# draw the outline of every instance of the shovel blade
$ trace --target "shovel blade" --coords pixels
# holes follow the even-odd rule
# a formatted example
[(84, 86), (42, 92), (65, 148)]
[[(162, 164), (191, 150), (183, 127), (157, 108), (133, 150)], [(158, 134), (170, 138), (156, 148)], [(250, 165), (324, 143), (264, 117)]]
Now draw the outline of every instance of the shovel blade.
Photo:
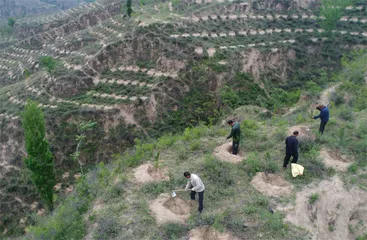
[(171, 192), (171, 197), (173, 197), (173, 198), (177, 196), (176, 192), (174, 191)]

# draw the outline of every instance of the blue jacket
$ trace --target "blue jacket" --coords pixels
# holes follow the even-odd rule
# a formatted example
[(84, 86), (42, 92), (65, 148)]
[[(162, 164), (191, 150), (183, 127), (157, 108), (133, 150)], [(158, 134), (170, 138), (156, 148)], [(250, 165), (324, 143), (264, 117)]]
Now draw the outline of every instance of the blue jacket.
[(289, 155), (298, 155), (298, 138), (297, 140), (296, 136), (292, 135), (292, 136), (287, 137), (285, 141), (286, 147), (286, 154)]
[(328, 122), (329, 118), (329, 111), (328, 107), (325, 106), (321, 111), (320, 109), (320, 114), (316, 116), (314, 116), (314, 119), (320, 118), (321, 120), (321, 122)]

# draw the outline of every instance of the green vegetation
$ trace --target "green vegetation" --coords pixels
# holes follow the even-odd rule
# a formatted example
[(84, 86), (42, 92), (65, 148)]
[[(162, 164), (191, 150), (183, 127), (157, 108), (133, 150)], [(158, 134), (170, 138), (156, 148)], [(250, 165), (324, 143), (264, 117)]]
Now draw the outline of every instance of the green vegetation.
[(80, 161), (79, 157), (81, 152), (80, 151), (80, 147), (81, 149), (82, 145), (86, 138), (86, 136), (85, 132), (93, 129), (98, 124), (95, 122), (87, 121), (89, 122), (83, 122), (79, 125), (78, 130), (79, 134), (75, 136), (75, 140), (76, 140), (78, 144), (77, 143), (76, 151), (70, 156), (72, 157), (74, 161), (78, 161), (81, 173), (82, 174), (84, 174), (82, 166), (84, 164)]
[(352, 0), (322, 0), (321, 5), (320, 12), (320, 16), (324, 16), (326, 18), (320, 24), (323, 28), (329, 31), (333, 30), (337, 27), (337, 23), (344, 13), (345, 7), (349, 6), (352, 2)]
[(53, 210), (53, 193), (54, 195), (53, 186), (55, 185), (54, 158), (49, 149), (49, 145), (46, 139), (46, 133), (44, 115), (42, 111), (37, 107), (37, 103), (30, 100), (28, 100), (22, 115), (22, 126), (24, 130), (25, 150), (26, 148), (27, 155), (23, 160), (27, 168), (31, 170), (31, 178), (43, 200), (44, 200), (51, 211)]
[(55, 69), (58, 63), (58, 61), (52, 57), (50, 56), (42, 56), (44, 57), (40, 57), (40, 62), (45, 69), (51, 74)]
[(16, 22), (15, 18), (13, 18), (9, 17), (8, 20), (8, 26), (12, 28), (14, 28), (14, 25)]
[(127, 14), (130, 18), (132, 13), (133, 12), (132, 7), (132, 0), (127, 0), (126, 5), (127, 11), (126, 9), (127, 12)]
[(315, 203), (319, 198), (319, 194), (317, 193), (315, 193), (311, 195), (309, 200), (309, 204), (311, 204), (311, 205)]

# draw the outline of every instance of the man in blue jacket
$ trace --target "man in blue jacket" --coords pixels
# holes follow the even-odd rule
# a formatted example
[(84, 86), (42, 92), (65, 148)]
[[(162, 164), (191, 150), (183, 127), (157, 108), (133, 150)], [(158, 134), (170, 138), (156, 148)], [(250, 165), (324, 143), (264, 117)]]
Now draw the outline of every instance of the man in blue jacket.
[(298, 131), (294, 131), (292, 136), (287, 137), (285, 141), (286, 147), (286, 155), (284, 159), (283, 167), (284, 169), (286, 168), (291, 157), (293, 156), (292, 163), (297, 163), (298, 159), (298, 141), (297, 137), (299, 134), (299, 132)]
[(315, 108), (318, 109), (320, 112), (320, 114), (316, 116), (313, 117), (313, 119), (321, 118), (319, 119), (321, 120), (320, 125), (319, 131), (322, 135), (323, 134), (325, 127), (329, 119), (329, 110), (327, 106), (321, 105), (319, 105)]

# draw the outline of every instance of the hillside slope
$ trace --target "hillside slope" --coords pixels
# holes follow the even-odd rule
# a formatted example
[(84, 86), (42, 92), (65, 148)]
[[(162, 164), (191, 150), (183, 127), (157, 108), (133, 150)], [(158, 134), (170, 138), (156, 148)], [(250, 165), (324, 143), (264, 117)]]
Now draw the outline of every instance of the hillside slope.
[[(344, 8), (334, 30), (328, 31), (322, 27), (325, 17), (320, 16), (318, 1), (189, 1), (141, 1), (133, 6), (134, 12), (131, 18), (126, 17), (125, 1), (100, 0), (53, 14), (17, 19), (12, 37), (5, 36), (0, 38), (0, 135), (0, 198), (0, 231), (7, 235), (22, 234), (26, 226), (34, 224), (38, 219), (26, 217), (25, 212), (44, 214), (43, 206), (22, 164), (22, 158), (25, 154), (20, 115), (28, 98), (36, 100), (45, 113), (49, 140), (55, 158), (57, 179), (61, 184), (54, 187), (61, 192), (57, 204), (61, 204), (63, 198), (71, 192), (78, 176), (77, 164), (70, 156), (75, 150), (79, 124), (84, 121), (95, 121), (99, 127), (89, 132), (80, 158), (87, 169), (93, 169), (96, 164), (112, 161), (116, 156), (130, 150), (133, 145), (142, 146), (136, 139), (146, 140), (158, 138), (167, 133), (180, 134), (189, 126), (217, 124), (233, 109), (246, 105), (253, 105), (257, 113), (244, 113), (243, 117), (252, 116), (254, 122), (243, 122), (248, 127), (268, 129), (251, 151), (258, 152), (275, 146), (259, 144), (274, 137), (273, 129), (278, 129), (279, 145), (284, 136), (285, 118), (294, 123), (305, 123), (309, 116), (304, 115), (311, 103), (316, 103), (315, 97), (334, 80), (334, 75), (341, 69), (341, 56), (354, 57), (349, 53), (367, 46), (366, 17), (366, 4), (363, 0)], [(362, 85), (358, 82), (353, 84), (341, 84), (343, 94), (332, 101), (362, 111), (364, 107)], [(193, 142), (178, 141), (177, 146), (191, 147), (167, 154), (174, 156), (189, 157), (201, 148), (201, 139)], [(283, 228), (279, 223), (282, 215), (275, 215), (275, 228), (267, 232), (264, 222), (268, 221), (268, 213), (262, 212), (253, 220), (265, 233), (264, 238)], [(205, 150), (199, 150), (210, 156), (200, 156), (196, 165), (208, 164), (213, 147), (214, 138), (224, 134), (212, 129)], [(130, 181), (123, 181), (116, 191), (122, 193), (122, 189), (132, 193), (133, 198), (141, 199), (141, 210), (146, 214), (146, 202)], [(146, 156), (123, 155), (129, 167), (150, 159), (151, 149), (156, 146), (148, 144)], [(101, 188), (116, 187), (102, 174), (110, 174), (102, 164), (97, 181)], [(168, 189), (168, 185), (159, 185), (146, 190), (150, 200), (159, 193)], [(228, 170), (240, 176), (247, 174), (248, 167), (244, 166), (243, 172), (230, 166)], [(350, 108), (346, 107), (339, 114), (351, 121)], [(139, 221), (148, 221), (150, 227), (155, 228), (153, 219), (138, 215)], [(151, 234), (142, 232), (143, 238), (155, 238), (156, 228)], [(74, 223), (86, 223), (82, 215), (77, 215)], [(168, 170), (177, 171), (173, 162), (167, 162)], [(82, 199), (78, 204), (89, 207), (89, 200)], [(77, 228), (80, 239), (87, 228)], [(135, 229), (126, 232), (126, 238), (136, 234)], [(323, 149), (322, 154), (326, 156), (334, 150)], [(354, 96), (348, 96), (348, 91), (358, 91)], [(257, 159), (266, 153), (260, 153), (251, 157)], [(186, 233), (187, 228), (180, 225), (181, 233)], [(135, 203), (128, 200), (122, 208)], [(126, 220), (117, 218), (117, 226)], [(294, 234), (301, 236), (304, 232), (295, 230)], [(351, 139), (356, 140), (362, 136), (351, 135)], [(93, 195), (98, 193), (91, 190), (84, 193)], [(361, 71), (367, 65), (361, 60)], [(327, 171), (319, 165), (316, 171)], [(84, 213), (87, 209), (82, 207), (79, 213)], [(74, 204), (71, 199), (64, 204)], [(262, 119), (273, 116), (270, 121)], [(237, 189), (232, 187), (230, 195)], [(235, 232), (238, 237), (246, 236)], [(58, 223), (55, 219), (50, 224)]]

